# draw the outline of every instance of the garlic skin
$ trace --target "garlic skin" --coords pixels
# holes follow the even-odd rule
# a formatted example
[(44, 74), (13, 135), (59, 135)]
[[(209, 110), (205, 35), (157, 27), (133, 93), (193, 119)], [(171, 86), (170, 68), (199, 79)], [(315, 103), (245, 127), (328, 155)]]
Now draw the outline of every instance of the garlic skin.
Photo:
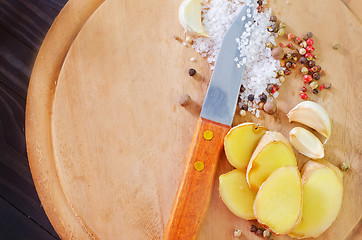
[(293, 146), (296, 149), (302, 154), (312, 159), (319, 159), (324, 157), (324, 150), (323, 145), (321, 142), (314, 134), (307, 130), (301, 127), (294, 127), (290, 132), (290, 142)]
[(181, 4), (179, 10), (179, 21), (185, 30), (187, 32), (193, 35), (205, 37), (210, 37), (205, 30), (201, 22), (201, 1), (199, 0), (184, 0)]
[(320, 105), (314, 102), (310, 101), (305, 101), (296, 105), (287, 115), (289, 122), (298, 122), (303, 124), (312, 128), (318, 132), (326, 138), (325, 144), (331, 135), (331, 122), (328, 114), (326, 110)]

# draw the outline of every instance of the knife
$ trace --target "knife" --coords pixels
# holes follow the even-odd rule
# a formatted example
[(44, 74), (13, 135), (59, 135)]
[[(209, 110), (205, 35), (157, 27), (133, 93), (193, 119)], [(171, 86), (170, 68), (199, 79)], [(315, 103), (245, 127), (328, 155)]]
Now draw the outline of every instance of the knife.
[[(186, 164), (179, 185), (170, 215), (163, 238), (163, 240), (189, 240), (196, 239), (207, 211), (210, 202), (213, 182), (219, 157), (222, 151), (224, 138), (231, 127), (235, 112), (241, 85), (242, 74), (244, 70), (244, 65), (238, 68), (234, 59), (239, 56), (238, 45), (236, 40), (245, 30), (245, 23), (252, 20), (252, 9), (247, 12), (248, 7), (244, 5), (225, 35), (221, 47), (210, 82), (193, 138), (186, 160)], [(244, 21), (241, 19), (245, 16)]]

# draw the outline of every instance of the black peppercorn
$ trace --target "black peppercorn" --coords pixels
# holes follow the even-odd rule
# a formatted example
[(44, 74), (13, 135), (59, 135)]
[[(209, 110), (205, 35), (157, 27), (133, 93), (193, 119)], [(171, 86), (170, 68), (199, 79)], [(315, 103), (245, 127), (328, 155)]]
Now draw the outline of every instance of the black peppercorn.
[(298, 55), (298, 51), (296, 50), (292, 50), (291, 54), (293, 58), (294, 57), (297, 57)]
[(240, 93), (243, 93), (245, 90), (245, 88), (242, 84), (240, 88)]
[(285, 69), (284, 72), (285, 75), (290, 75), (291, 73), (291, 71), (287, 69)]
[(265, 103), (267, 101), (267, 97), (266, 94), (262, 93), (263, 94), (259, 95), (259, 98), (261, 102)]
[(306, 34), (304, 37), (303, 35), (303, 40), (305, 40), (305, 41), (309, 38)]
[(312, 60), (308, 62), (308, 66), (311, 68), (315, 66), (315, 61), (312, 61)]
[(318, 80), (320, 79), (320, 74), (318, 72), (314, 72), (316, 73), (312, 73), (314, 74), (312, 75), (313, 79)]
[(307, 62), (307, 58), (305, 57), (301, 57), (299, 61), (301, 64), (305, 64)]
[(258, 236), (262, 236), (263, 234), (263, 230), (262, 229), (258, 229), (256, 232), (257, 237)]
[(247, 104), (243, 104), (241, 107), (242, 110), (248, 111), (248, 105)]
[(291, 68), (292, 66), (292, 62), (288, 61), (286, 64), (287, 69), (288, 68)]
[(272, 22), (276, 22), (277, 21), (277, 17), (273, 15), (273, 16), (270, 17), (270, 21)]
[(307, 35), (308, 38), (312, 38), (313, 37), (313, 33), (312, 32), (308, 32)]
[(274, 89), (274, 85), (272, 84), (268, 84), (266, 90), (268, 91), (266, 92), (272, 93)]
[(255, 225), (251, 225), (250, 232), (256, 232), (258, 229)]
[(259, 6), (263, 5), (263, 1), (262, 0), (259, 0), (257, 1), (258, 5), (261, 5)]
[(314, 89), (312, 90), (313, 94), (318, 94), (319, 90), (318, 92), (318, 89)]
[(190, 76), (194, 76), (196, 74), (196, 70), (191, 68), (190, 70), (189, 68), (189, 72), (188, 72)]
[(254, 95), (252, 94), (251, 93), (248, 97), (249, 102), (250, 101), (253, 101), (254, 99)]

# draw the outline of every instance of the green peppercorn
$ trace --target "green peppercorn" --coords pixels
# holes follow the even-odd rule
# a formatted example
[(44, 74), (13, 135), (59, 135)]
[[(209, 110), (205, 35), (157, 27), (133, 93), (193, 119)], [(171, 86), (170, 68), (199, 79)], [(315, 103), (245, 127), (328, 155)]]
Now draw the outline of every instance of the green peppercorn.
[(301, 69), (301, 71), (303, 75), (307, 75), (309, 72), (308, 68), (304, 67)]
[(248, 97), (249, 102), (250, 101), (253, 101), (254, 99), (254, 95), (252, 94), (251, 93)]
[(279, 37), (280, 36), (284, 36), (285, 32), (286, 31), (282, 28), (280, 29), (279, 29), (277, 33)]
[(285, 78), (282, 76), (279, 77), (279, 82), (282, 83), (285, 81)]
[(272, 235), (271, 234), (267, 229), (263, 231), (263, 236), (264, 238), (268, 238)]
[(283, 70), (279, 70), (278, 73), (279, 76), (284, 76), (284, 71)]
[(272, 22), (276, 22), (277, 21), (277, 17), (273, 15), (273, 16), (270, 17), (270, 21)]
[(287, 25), (283, 22), (280, 22), (279, 27), (281, 29), (285, 28), (286, 26)]
[(345, 162), (343, 162), (340, 166), (341, 170), (346, 171), (350, 169), (350, 164)]
[(285, 55), (288, 60), (291, 60), (292, 58), (292, 57), (291, 53), (288, 53)]
[(270, 42), (269, 41), (266, 45), (267, 48), (273, 48), (275, 46)]
[(320, 79), (320, 74), (318, 72), (314, 72), (316, 73), (312, 73), (314, 74), (312, 75), (313, 79), (318, 80)]
[(293, 57), (293, 61), (297, 62), (296, 61), (299, 59), (297, 57)]
[(315, 81), (314, 81), (310, 83), (310, 87), (313, 89), (319, 88), (318, 87), (318, 83)]

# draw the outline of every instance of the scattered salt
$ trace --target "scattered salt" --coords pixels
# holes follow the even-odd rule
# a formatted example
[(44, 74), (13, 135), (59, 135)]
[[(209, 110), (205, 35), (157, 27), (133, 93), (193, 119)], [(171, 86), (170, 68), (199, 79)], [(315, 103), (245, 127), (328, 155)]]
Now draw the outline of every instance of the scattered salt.
[(191, 62), (195, 62), (197, 60), (193, 57), (191, 57), (190, 60)]

